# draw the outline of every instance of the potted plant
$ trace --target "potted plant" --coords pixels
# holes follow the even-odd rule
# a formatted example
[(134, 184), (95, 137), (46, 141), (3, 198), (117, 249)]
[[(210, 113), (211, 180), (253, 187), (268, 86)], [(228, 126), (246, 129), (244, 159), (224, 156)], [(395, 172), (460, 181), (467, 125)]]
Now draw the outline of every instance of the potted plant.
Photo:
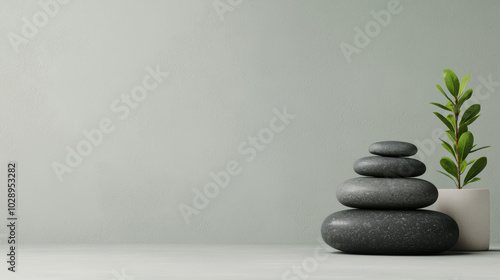
[(436, 85), (438, 89), (447, 100), (446, 104), (430, 103), (447, 112), (447, 117), (437, 112), (433, 113), (448, 127), (446, 132), (449, 142), (441, 139), (443, 148), (452, 155), (448, 157), (441, 158), (440, 164), (445, 171), (438, 171), (451, 179), (455, 185), (456, 189), (439, 189), (439, 197), (435, 205), (435, 210), (445, 213), (455, 219), (459, 227), (460, 233), (459, 239), (452, 250), (488, 250), (490, 239), (490, 202), (488, 189), (462, 189), (470, 184), (480, 180), (478, 176), (487, 164), (487, 158), (469, 159), (471, 154), (490, 146), (478, 147), (477, 149), (472, 132), (468, 130), (470, 125), (480, 117), (480, 104), (466, 106), (473, 93), (472, 89), (465, 90), (470, 74), (463, 78), (461, 83), (453, 71), (446, 69), (443, 73), (444, 82), (449, 92), (447, 94), (440, 85)]

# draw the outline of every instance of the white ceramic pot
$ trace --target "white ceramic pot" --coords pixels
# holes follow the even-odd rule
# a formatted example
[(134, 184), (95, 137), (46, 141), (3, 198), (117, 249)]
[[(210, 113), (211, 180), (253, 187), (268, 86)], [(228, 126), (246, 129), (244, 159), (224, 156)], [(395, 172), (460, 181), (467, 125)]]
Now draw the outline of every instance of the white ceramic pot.
[(434, 206), (435, 210), (446, 214), (452, 217), (457, 223), (459, 227), (459, 238), (456, 244), (451, 250), (477, 251), (482, 250), (489, 250), (490, 238), (490, 193), (488, 189), (439, 189), (439, 196)]

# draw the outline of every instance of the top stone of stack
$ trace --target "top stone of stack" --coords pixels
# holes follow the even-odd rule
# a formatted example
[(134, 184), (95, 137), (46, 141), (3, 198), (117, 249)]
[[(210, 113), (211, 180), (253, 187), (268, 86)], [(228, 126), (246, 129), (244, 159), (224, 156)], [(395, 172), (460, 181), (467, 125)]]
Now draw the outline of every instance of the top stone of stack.
[(369, 152), (376, 155), (387, 157), (406, 157), (415, 155), (417, 152), (417, 147), (410, 143), (398, 141), (383, 141), (381, 142), (377, 142), (372, 144), (369, 148)]

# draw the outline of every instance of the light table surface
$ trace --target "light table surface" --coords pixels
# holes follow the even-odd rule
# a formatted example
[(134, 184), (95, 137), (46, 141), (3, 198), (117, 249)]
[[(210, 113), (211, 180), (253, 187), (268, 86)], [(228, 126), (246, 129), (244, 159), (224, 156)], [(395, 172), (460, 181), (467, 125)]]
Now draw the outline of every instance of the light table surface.
[(492, 246), (490, 251), (478, 252), (452, 252), (431, 256), (390, 256), (352, 255), (341, 253), (332, 249), (326, 249), (319, 245), (298, 246), (278, 245), (161, 245), (72, 245), (36, 246), (22, 245), (18, 252), (17, 273), (7, 272), (7, 265), (4, 261), (0, 269), (0, 279), (67, 280), (75, 279), (82, 280), (143, 280), (166, 279), (215, 279), (219, 280), (232, 279), (291, 279), (327, 279), (331, 280), (368, 279), (393, 280), (420, 279), (433, 280), (500, 279), (500, 245)]

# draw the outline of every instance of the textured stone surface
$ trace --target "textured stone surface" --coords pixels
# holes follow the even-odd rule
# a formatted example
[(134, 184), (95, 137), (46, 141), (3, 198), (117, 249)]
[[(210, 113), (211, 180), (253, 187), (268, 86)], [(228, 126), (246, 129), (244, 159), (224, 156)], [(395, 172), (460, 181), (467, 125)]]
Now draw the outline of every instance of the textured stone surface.
[(416, 154), (418, 150), (416, 146), (412, 144), (407, 142), (395, 141), (383, 141), (381, 142), (377, 142), (372, 144), (369, 148), (369, 152), (376, 155), (392, 157), (398, 157), (411, 156)]
[(323, 239), (327, 244), (336, 249), (349, 253), (372, 254), (433, 254), (445, 251), (455, 244), (459, 235), (459, 230), (457, 224), (451, 217), (439, 212), (424, 210), (405, 211), (401, 210), (371, 210), (353, 209), (333, 213), (324, 220), (321, 231)]
[(424, 180), (413, 178), (387, 178), (365, 177), (360, 177), (347, 180), (338, 187), (337, 192), (337, 200), (344, 205), (349, 207), (371, 209), (413, 209), (426, 207), (433, 204), (438, 199), (438, 189), (431, 183)]
[(361, 175), (379, 177), (393, 178), (404, 177), (412, 177), (419, 176), (425, 173), (426, 167), (423, 163), (418, 160), (409, 158), (384, 157), (378, 156), (371, 156), (369, 157), (365, 157), (360, 159), (355, 162), (353, 167), (355, 172)]

